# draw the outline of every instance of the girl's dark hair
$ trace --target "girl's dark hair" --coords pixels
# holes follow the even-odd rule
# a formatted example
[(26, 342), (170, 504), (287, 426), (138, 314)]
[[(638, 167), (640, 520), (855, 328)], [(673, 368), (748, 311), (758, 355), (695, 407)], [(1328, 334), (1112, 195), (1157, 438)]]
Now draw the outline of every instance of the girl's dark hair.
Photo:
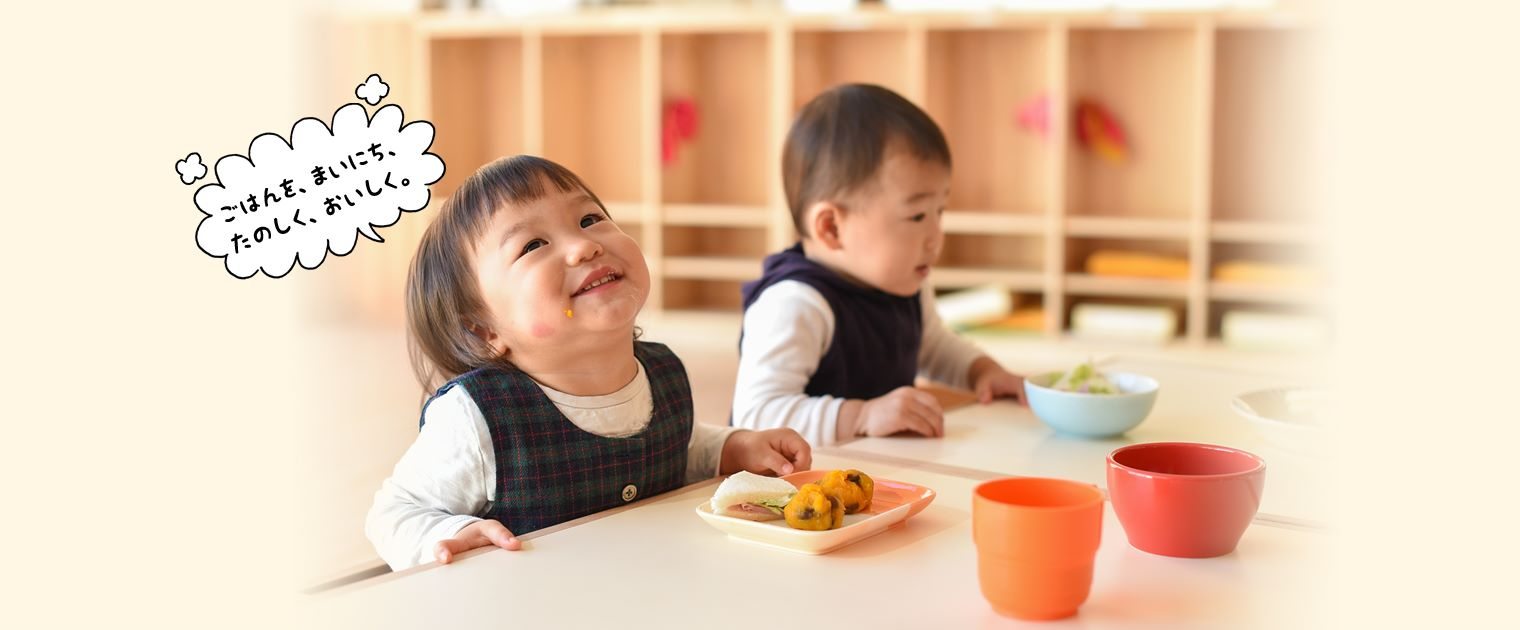
[(508, 365), (507, 360), (470, 329), (485, 327), (489, 314), (479, 290), (471, 254), (495, 212), (545, 197), (549, 185), (562, 192), (585, 192), (605, 212), (602, 202), (578, 176), (559, 164), (540, 157), (521, 155), (503, 158), (483, 166), (462, 183), (446, 201), (422, 237), (407, 275), (405, 303), (409, 356), (414, 373), (427, 396), (454, 377), (480, 367)]
[(821, 93), (804, 106), (790, 128), (782, 154), (783, 182), (788, 205), (799, 236), (807, 236), (804, 213), (810, 203), (830, 199), (857, 189), (871, 180), (883, 162), (889, 142), (898, 141), (916, 158), (951, 167), (950, 149), (942, 131), (924, 111), (895, 92), (877, 85), (843, 84)]

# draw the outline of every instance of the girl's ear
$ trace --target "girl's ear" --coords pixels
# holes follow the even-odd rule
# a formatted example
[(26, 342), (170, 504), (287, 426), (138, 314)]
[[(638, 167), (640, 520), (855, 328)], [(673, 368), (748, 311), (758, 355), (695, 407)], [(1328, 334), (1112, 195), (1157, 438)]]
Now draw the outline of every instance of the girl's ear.
[(844, 210), (835, 203), (827, 201), (818, 201), (810, 205), (807, 212), (809, 233), (813, 239), (832, 250), (837, 250), (842, 248), (840, 233), (840, 225), (844, 216)]
[(464, 325), (470, 333), (489, 345), (495, 348), (497, 337), (490, 329), (471, 320), (467, 320)]
[(508, 348), (505, 347), (504, 340), (500, 340), (496, 334), (487, 327), (471, 321), (466, 321), (466, 327), (469, 332), (487, 345), (501, 357), (505, 357), (508, 353)]

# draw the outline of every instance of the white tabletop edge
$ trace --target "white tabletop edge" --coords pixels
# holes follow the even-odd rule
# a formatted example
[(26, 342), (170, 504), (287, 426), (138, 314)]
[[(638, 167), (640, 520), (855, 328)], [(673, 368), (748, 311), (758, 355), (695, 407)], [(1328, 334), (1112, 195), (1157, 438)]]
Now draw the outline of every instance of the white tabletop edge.
[[(301, 594), (322, 598), (334, 596), (386, 582), (406, 576), (440, 567), (439, 563), (434, 562), (402, 570), (374, 573), (386, 565), (380, 565), (304, 589)], [(537, 530), (516, 537), (522, 541), (529, 541), (577, 526), (624, 512), (657, 500), (663, 500), (681, 496), (720, 483), (726, 476), (709, 479), (682, 487), (675, 490)], [(489, 546), (466, 551), (455, 556), (455, 561), (476, 555), (502, 550)]]

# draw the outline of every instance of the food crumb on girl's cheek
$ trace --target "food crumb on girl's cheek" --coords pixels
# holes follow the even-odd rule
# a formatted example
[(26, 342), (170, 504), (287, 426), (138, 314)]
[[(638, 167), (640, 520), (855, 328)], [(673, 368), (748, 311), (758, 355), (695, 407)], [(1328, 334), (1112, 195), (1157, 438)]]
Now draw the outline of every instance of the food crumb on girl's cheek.
[(566, 309), (565, 312), (566, 317), (569, 318), (573, 319), (573, 310), (571, 309)]

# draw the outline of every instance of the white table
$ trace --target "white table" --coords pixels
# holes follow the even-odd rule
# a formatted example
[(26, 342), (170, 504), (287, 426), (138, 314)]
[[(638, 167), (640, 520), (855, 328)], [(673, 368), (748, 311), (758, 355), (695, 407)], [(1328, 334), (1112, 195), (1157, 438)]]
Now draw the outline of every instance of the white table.
[[(314, 598), (307, 613), (317, 627), (409, 628), (430, 627), (569, 627), (906, 628), (1040, 627), (1045, 628), (1147, 628), (1294, 627), (1314, 615), (1319, 560), (1330, 543), (1326, 534), (1263, 524), (1252, 525), (1234, 554), (1212, 559), (1174, 559), (1131, 549), (1108, 506), (1091, 596), (1075, 618), (1057, 622), (1022, 623), (996, 615), (979, 593), (971, 531), (971, 492), (981, 479), (932, 471), (919, 465), (891, 466), (823, 451), (815, 460), (816, 468), (859, 468), (880, 477), (925, 485), (939, 494), (924, 512), (874, 537), (821, 556), (809, 556), (733, 541), (701, 520), (693, 509), (711, 497), (716, 482), (704, 483), (637, 503), (546, 534), (525, 536), (524, 551), (478, 550), (447, 566), (431, 565), (358, 583)], [(853, 599), (864, 602), (858, 609), (843, 610), (837, 602)]]
[(1087, 439), (1059, 434), (1039, 421), (1028, 408), (1004, 400), (986, 406), (975, 404), (947, 411), (945, 437), (938, 439), (907, 437), (862, 438), (838, 445), (842, 452), (885, 462), (916, 462), (1026, 476), (1058, 477), (1084, 481), (1106, 488), (1106, 457), (1112, 450), (1131, 443), (1167, 441), (1204, 442), (1239, 448), (1261, 456), (1267, 463), (1267, 479), (1260, 511), (1262, 520), (1277, 519), (1305, 524), (1324, 524), (1332, 508), (1325, 490), (1327, 467), (1324, 455), (1289, 451), (1267, 441), (1248, 422), (1230, 409), (1229, 400), (1242, 393), (1268, 388), (1307, 384), (1272, 374), (1256, 373), (1236, 368), (1208, 367), (1157, 359), (1118, 359), (1102, 367), (1106, 371), (1132, 371), (1154, 377), (1161, 383), (1155, 408), (1141, 425), (1116, 439)]

